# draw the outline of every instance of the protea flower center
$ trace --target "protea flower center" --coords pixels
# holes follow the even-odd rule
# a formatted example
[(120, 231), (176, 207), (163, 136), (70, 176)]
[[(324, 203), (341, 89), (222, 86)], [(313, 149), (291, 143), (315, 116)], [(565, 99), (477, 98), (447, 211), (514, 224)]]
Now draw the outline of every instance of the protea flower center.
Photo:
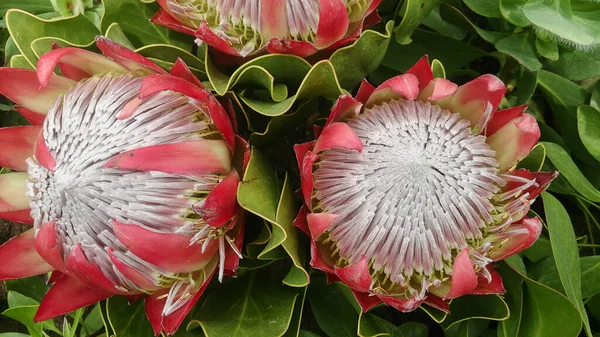
[[(244, 57), (262, 48), (273, 38), (278, 38), (319, 44), (320, 35), (330, 35), (319, 31), (319, 26), (323, 18), (345, 16), (345, 22), (338, 22), (339, 30), (328, 27), (322, 29), (327, 30), (331, 28), (333, 39), (325, 44), (329, 45), (344, 36), (350, 28), (356, 28), (352, 24), (363, 20), (365, 16), (373, 10), (376, 4), (371, 8), (371, 3), (380, 1), (366, 0), (258, 0), (163, 0), (158, 3), (174, 18), (193, 31), (200, 31), (196, 35), (202, 40), (210, 40), (208, 44), (215, 43), (214, 38), (208, 37), (202, 27), (203, 23), (221, 40), (230, 46), (224, 49), (216, 44), (217, 49), (234, 54), (238, 53)], [(165, 24), (158, 18), (157, 23)], [(332, 31), (342, 30), (340, 33)]]
[(395, 100), (366, 110), (347, 122), (364, 146), (362, 152), (336, 147), (323, 151), (315, 164), (314, 179), (313, 212), (321, 211), (337, 215), (328, 229), (328, 236), (322, 243), (331, 243), (331, 255), (338, 266), (357, 264), (363, 257), (368, 260), (378, 286), (386, 291), (399, 290), (388, 288), (400, 285), (408, 285), (406, 290), (419, 292), (443, 281), (452, 270), (453, 258), (466, 247), (479, 247), (487, 226), (495, 222), (492, 198), (505, 183), (498, 173), (498, 163), (484, 136), (471, 133), (471, 123), (456, 113), (451, 113), (427, 102), (404, 100)]
[[(135, 225), (152, 232), (195, 235), (189, 245), (201, 245), (201, 250), (208, 256), (219, 249), (223, 258), (224, 236), (221, 230), (210, 226), (194, 211), (231, 169), (230, 152), (221, 136), (205, 113), (204, 108), (187, 97), (171, 91), (163, 91), (143, 100), (137, 99), (143, 79), (129, 75), (105, 75), (83, 81), (73, 87), (51, 107), (43, 127), (44, 141), (55, 162), (51, 171), (33, 159), (28, 159), (29, 171), (28, 193), (36, 231), (44, 224), (52, 222), (61, 242), (63, 258), (67, 261), (74, 250), (82, 252), (89, 261), (99, 267), (103, 274), (124, 292), (147, 292), (166, 287), (179, 280), (198, 278), (192, 274), (181, 274), (202, 270), (205, 265), (217, 262), (209, 258), (191, 263), (185, 260), (175, 267), (161, 259), (160, 247), (145, 247), (158, 252), (153, 256), (146, 256), (131, 246), (146, 245), (141, 238), (131, 237), (127, 228)], [(157, 163), (167, 156), (177, 156), (179, 151), (189, 152), (189, 156), (210, 155), (210, 174), (198, 174), (193, 172), (172, 174), (166, 164), (160, 171), (146, 170), (138, 162), (132, 166), (126, 162), (136, 157), (152, 156)], [(165, 310), (165, 315), (178, 309), (186, 300), (175, 295), (180, 289), (174, 286)], [(162, 154), (143, 150), (162, 146), (166, 149)], [(179, 149), (172, 144), (190, 144)], [(140, 274), (135, 277), (131, 276), (132, 269)]]

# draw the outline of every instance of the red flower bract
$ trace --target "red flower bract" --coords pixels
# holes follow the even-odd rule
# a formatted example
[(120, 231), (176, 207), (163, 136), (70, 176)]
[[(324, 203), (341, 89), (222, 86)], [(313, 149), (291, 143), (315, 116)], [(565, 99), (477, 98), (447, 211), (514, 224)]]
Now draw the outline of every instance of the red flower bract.
[(364, 26), (379, 21), (375, 9), (382, 0), (158, 0), (161, 9), (152, 20), (153, 22), (196, 37), (216, 49), (228, 54), (245, 57), (265, 50), (271, 53), (293, 54), (304, 58), (324, 49), (335, 49), (357, 39)]
[(537, 123), (531, 115), (524, 113), (526, 106), (497, 110), (505, 91), (504, 83), (492, 75), (484, 75), (461, 86), (442, 78), (434, 78), (427, 57), (423, 58), (405, 74), (391, 78), (376, 88), (364, 80), (355, 99), (343, 94), (336, 103), (323, 129), (319, 130), (316, 141), (295, 146), (302, 182), (302, 193), (305, 203), (295, 223), (312, 238), (312, 266), (326, 272), (330, 281), (340, 281), (348, 285), (365, 311), (382, 302), (401, 311), (410, 311), (425, 303), (442, 310), (448, 311), (447, 300), (467, 294), (504, 293), (501, 277), (493, 268), (493, 262), (506, 258), (532, 245), (542, 230), (538, 217), (526, 218), (530, 204), (556, 176), (556, 172), (534, 172), (515, 168), (517, 163), (528, 155), (541, 135)]
[[(233, 125), (226, 111), (181, 60), (177, 61), (169, 74), (148, 59), (103, 37), (95, 39), (104, 56), (76, 48), (59, 48), (42, 55), (35, 70), (0, 68), (0, 92), (16, 103), (18, 109), (33, 125), (0, 129), (0, 140), (3, 144), (0, 165), (19, 172), (0, 174), (0, 217), (34, 225), (32, 229), (10, 240), (0, 247), (0, 281), (52, 272), (51, 287), (41, 303), (34, 320), (41, 321), (66, 313), (114, 295), (145, 296), (147, 314), (155, 332), (174, 333), (206, 287), (214, 273), (221, 277), (237, 272), (243, 238), (244, 218), (236, 199), (237, 188), (245, 163), (234, 162), (234, 152), (248, 152), (247, 144), (235, 134)], [(57, 65), (64, 77), (53, 74)]]

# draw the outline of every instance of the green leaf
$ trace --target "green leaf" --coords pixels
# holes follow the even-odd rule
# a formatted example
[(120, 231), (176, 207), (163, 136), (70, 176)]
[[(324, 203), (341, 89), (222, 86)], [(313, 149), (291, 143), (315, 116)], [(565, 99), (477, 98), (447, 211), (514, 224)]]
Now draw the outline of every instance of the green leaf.
[(16, 292), (22, 294), (31, 298), (35, 300), (39, 303), (45, 295), (48, 289), (48, 286), (42, 277), (38, 276), (32, 277), (13, 280), (9, 280), (5, 281), (6, 286), (7, 290)]
[(28, 335), (20, 333), (9, 332), (7, 333), (0, 333), (0, 337), (30, 337), (30, 335)]
[(92, 334), (100, 330), (100, 329), (104, 327), (101, 313), (100, 306), (99, 304), (95, 305), (91, 312), (86, 316), (83, 322), (86, 331)]
[(299, 295), (300, 299), (296, 301), (296, 302), (290, 324), (286, 332), (282, 337), (297, 337), (302, 336), (302, 331), (300, 328), (302, 323), (303, 313), (305, 309), (304, 307), (306, 300), (308, 291), (308, 287), (303, 287), (305, 288), (299, 289)]
[(153, 44), (144, 46), (136, 50), (136, 52), (146, 57), (163, 61), (168, 63), (168, 69), (176, 62), (177, 58), (181, 58), (190, 69), (202, 80), (207, 79), (205, 73), (205, 66), (204, 61), (200, 59), (191, 53), (183, 49), (176, 46), (163, 44)]
[(529, 0), (500, 0), (500, 11), (503, 17), (508, 21), (513, 24), (517, 26), (524, 27), (530, 25), (530, 22), (524, 14), (522, 8)]
[[(579, 262), (581, 270), (581, 294), (582, 298), (587, 298), (595, 295), (600, 294), (600, 256), (585, 256), (579, 258)], [(538, 281), (558, 291), (565, 291), (561, 283), (556, 264), (554, 264), (550, 267), (543, 268), (544, 273), (539, 277)]]
[(406, 0), (403, 5), (405, 9), (402, 15), (403, 19), (399, 25), (395, 30), (396, 38), (397, 43), (404, 45), (412, 43), (411, 35), (415, 30), (438, 4), (440, 0), (430, 0), (426, 1), (418, 0)]
[(280, 191), (278, 180), (276, 174), (269, 164), (265, 157), (256, 149), (252, 148), (250, 159), (244, 176), (238, 187), (237, 198), (240, 206), (252, 213), (256, 214), (262, 218), (271, 222), (275, 222), (279, 203)]
[(43, 335), (42, 330), (44, 329), (56, 332), (60, 332), (54, 325), (52, 320), (36, 323), (33, 320), (39, 306), (39, 302), (33, 299), (13, 291), (8, 291), (8, 301), (10, 308), (4, 311), (2, 315), (13, 319), (26, 326), (32, 337), (42, 337)]
[(324, 277), (313, 277), (308, 294), (313, 314), (320, 328), (330, 337), (353, 337), (357, 335), (357, 324), (359, 316), (357, 311), (353, 304), (349, 302), (348, 296), (352, 297), (349, 289), (344, 285), (339, 283), (327, 284)]
[(535, 43), (538, 53), (543, 57), (547, 58), (551, 60), (555, 60), (559, 59), (558, 46), (556, 42), (548, 39), (544, 39), (537, 35)]
[(500, 0), (487, 0), (483, 1), (479, 0), (463, 0), (466, 5), (477, 14), (487, 17), (496, 18), (502, 18), (502, 14), (500, 11)]
[(363, 337), (370, 337), (391, 336), (395, 328), (395, 325), (373, 314), (369, 313), (364, 313), (359, 309), (358, 333), (357, 331), (358, 336)]
[(545, 258), (552, 256), (552, 250), (550, 241), (545, 235), (541, 235), (532, 246), (526, 249), (523, 253), (528, 259), (535, 263)]
[(389, 46), (382, 64), (386, 67), (401, 72), (405, 72), (417, 62), (424, 54), (428, 54), (431, 59), (438, 59), (444, 66), (449, 77), (462, 67), (477, 59), (487, 55), (487, 53), (474, 47), (470, 44), (459, 41), (452, 38), (423, 30), (417, 29), (413, 34), (413, 42), (408, 45), (401, 45), (392, 41)]
[(298, 294), (291, 289), (281, 286), (280, 281), (269, 277), (268, 273), (264, 271), (253, 271), (245, 276), (223, 285), (208, 295), (190, 324), (199, 324), (202, 328), (207, 337), (243, 337), (266, 336), (282, 336), (288, 329)]
[(549, 63), (551, 69), (559, 75), (572, 80), (578, 81), (593, 77), (600, 75), (600, 49), (596, 48), (584, 51), (567, 49), (568, 48), (560, 48), (560, 58), (557, 60)]
[(472, 319), (483, 319), (499, 321), (506, 320), (509, 316), (509, 311), (508, 306), (501, 296), (495, 295), (480, 296), (472, 295), (465, 295), (453, 300), (450, 305), (450, 310), (451, 314), (441, 324), (444, 329), (448, 329), (452, 326), (458, 323)]
[(429, 335), (428, 326), (422, 323), (418, 322), (407, 322), (395, 328), (392, 333), (391, 337), (426, 337)]
[(96, 35), (100, 34), (100, 31), (86, 18), (82, 15), (63, 19), (49, 21), (41, 19), (33, 15), (20, 10), (9, 10), (6, 14), (5, 18), (9, 32), (13, 38), (16, 45), (20, 52), (27, 60), (32, 67), (34, 67), (38, 58), (32, 49), (32, 42), (39, 38), (51, 37), (61, 39), (73, 45), (81, 47), (85, 47), (92, 44)]
[(526, 104), (530, 100), (534, 93), (537, 87), (538, 75), (538, 71), (530, 71), (525, 68), (521, 68), (520, 75), (517, 80), (517, 99), (515, 104), (518, 105)]
[(5, 13), (10, 9), (18, 9), (34, 14), (53, 12), (54, 8), (50, 0), (4, 0), (0, 2), (0, 18), (5, 16)]
[(469, 20), (465, 14), (456, 8), (452, 6), (443, 3), (440, 7), (440, 13), (442, 17), (449, 22), (450, 22), (465, 28), (474, 32), (489, 43), (496, 43), (501, 40), (511, 35), (510, 33), (504, 32), (486, 30), (479, 27)]
[(115, 22), (109, 25), (104, 34), (105, 36), (113, 41), (118, 43), (130, 49), (134, 50), (135, 48), (133, 45), (126, 36), (119, 24)]
[(583, 302), (581, 292), (581, 278), (577, 243), (569, 215), (560, 202), (553, 196), (547, 192), (543, 192), (542, 195), (550, 239), (558, 272), (568, 298), (575, 304), (581, 316), (588, 337), (592, 336), (588, 318)]
[(317, 112), (318, 104), (317, 100), (311, 100), (301, 105), (295, 112), (272, 118), (269, 122), (265, 131), (261, 133), (255, 132), (251, 134), (249, 141), (251, 145), (259, 148), (263, 148), (271, 146), (283, 136), (288, 133), (294, 131), (298, 126), (303, 125), (310, 127), (311, 120), (309, 116)]
[(594, 107), (595, 109), (600, 110), (600, 81), (598, 82), (597, 82), (592, 92), (592, 93), (590, 101), (590, 106)]
[(162, 44), (173, 45), (187, 50), (191, 50), (194, 38), (174, 31), (162, 26), (150, 23), (150, 20), (159, 9), (159, 5), (155, 3), (151, 4), (145, 4), (138, 0), (104, 0), (105, 13), (101, 23), (104, 31), (114, 22), (118, 23), (120, 27), (130, 41), (137, 46), (141, 46), (151, 44)]
[(540, 69), (543, 65), (538, 60), (534, 46), (534, 41), (531, 32), (521, 32), (523, 33), (514, 34), (497, 42), (495, 45), (498, 51), (502, 52), (511, 56), (524, 66), (533, 71)]
[(434, 77), (439, 78), (446, 78), (446, 73), (445, 69), (443, 65), (439, 60), (435, 59), (431, 62), (431, 67)]
[(39, 301), (37, 301), (33, 299), (21, 294), (14, 291), (10, 291), (8, 292), (7, 301), (10, 308), (16, 307), (27, 306), (32, 306), (39, 305)]
[(600, 202), (600, 193), (584, 176), (566, 151), (557, 144), (544, 142), (543, 144), (546, 148), (548, 157), (554, 165), (560, 172), (562, 176), (566, 178), (570, 185), (585, 198), (594, 202)]
[(600, 111), (590, 106), (583, 105), (578, 107), (577, 113), (578, 125), (578, 129), (582, 142), (591, 155), (600, 161)]
[(114, 333), (114, 337), (145, 337), (153, 335), (153, 330), (146, 316), (144, 308), (144, 301), (139, 300), (130, 305), (126, 297), (122, 296), (113, 296), (106, 300), (107, 322)]
[(523, 304), (523, 278), (506, 263), (500, 263), (498, 270), (501, 274), (503, 283), (506, 290), (505, 300), (509, 308), (510, 315), (507, 319), (500, 322), (498, 326), (498, 337), (508, 337), (519, 336), (519, 332), (522, 318)]

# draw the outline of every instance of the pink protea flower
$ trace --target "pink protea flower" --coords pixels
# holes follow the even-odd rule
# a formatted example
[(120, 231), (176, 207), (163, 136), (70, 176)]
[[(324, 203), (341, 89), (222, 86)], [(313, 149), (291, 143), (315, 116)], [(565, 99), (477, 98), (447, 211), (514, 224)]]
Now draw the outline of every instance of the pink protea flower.
[(504, 293), (502, 281), (493, 264), (532, 245), (543, 228), (539, 219), (526, 217), (530, 204), (556, 176), (556, 172), (533, 172), (514, 168), (519, 161), (527, 156), (540, 137), (540, 132), (535, 119), (524, 112), (525, 106), (496, 111), (505, 92), (505, 85), (495, 76), (485, 75), (459, 87), (447, 80), (433, 77), (427, 58), (423, 57), (408, 73), (394, 77), (376, 88), (364, 81), (355, 99), (345, 94), (338, 99), (328, 120), (315, 141), (295, 146), (302, 179), (302, 192), (305, 204), (295, 223), (312, 238), (312, 266), (327, 272), (330, 280), (338, 280), (348, 285), (365, 311), (382, 302), (402, 311), (411, 311), (423, 303), (448, 311), (447, 300), (466, 294)]
[(324, 49), (333, 49), (346, 44), (358, 38), (366, 21), (367, 25), (379, 20), (375, 10), (382, 0), (156, 0), (162, 8), (151, 21), (153, 22), (196, 37), (216, 49), (228, 54), (244, 57), (265, 50), (271, 53), (283, 53), (306, 57)]
[[(66, 313), (114, 295), (145, 296), (147, 314), (156, 333), (174, 333), (206, 287), (213, 274), (222, 276), (236, 272), (243, 235), (243, 218), (236, 200), (236, 192), (243, 163), (234, 162), (233, 155), (237, 151), (245, 158), (246, 144), (235, 136), (233, 125), (225, 110), (179, 59), (169, 73), (140, 55), (103, 37), (98, 37), (95, 42), (105, 56), (75, 48), (59, 48), (44, 54), (39, 60), (36, 70), (0, 68), (0, 92), (18, 105), (18, 109), (33, 125), (0, 129), (0, 165), (19, 172), (0, 175), (0, 217), (34, 225), (32, 229), (10, 240), (0, 247), (0, 281), (52, 272), (51, 287), (41, 303), (34, 320), (41, 321)], [(53, 74), (56, 65), (65, 77)]]

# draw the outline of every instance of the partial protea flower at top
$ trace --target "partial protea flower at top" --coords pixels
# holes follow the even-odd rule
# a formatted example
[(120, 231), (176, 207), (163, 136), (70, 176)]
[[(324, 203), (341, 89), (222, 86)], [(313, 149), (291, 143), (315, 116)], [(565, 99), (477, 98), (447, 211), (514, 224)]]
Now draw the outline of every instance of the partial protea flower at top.
[(338, 99), (328, 120), (315, 141), (295, 146), (302, 177), (302, 193), (306, 203), (295, 222), (312, 238), (312, 266), (327, 272), (330, 280), (339, 280), (348, 285), (365, 311), (382, 302), (402, 311), (412, 311), (424, 302), (447, 312), (448, 300), (467, 294), (504, 293), (501, 277), (493, 268), (493, 262), (504, 259), (532, 245), (543, 228), (539, 219), (526, 217), (531, 203), (556, 176), (557, 172), (534, 172), (514, 167), (528, 154), (541, 136), (537, 122), (522, 106), (496, 111), (505, 93), (505, 85), (493, 75), (484, 75), (461, 86), (441, 78), (434, 79), (426, 56), (406, 73), (395, 77), (376, 88), (364, 81), (355, 99), (345, 94)]
[[(236, 191), (243, 164), (233, 160), (235, 151), (241, 154), (235, 158), (245, 158), (246, 144), (236, 138), (233, 125), (226, 111), (179, 59), (169, 74), (146, 58), (103, 37), (97, 37), (97, 46), (107, 57), (77, 48), (59, 48), (44, 54), (39, 60), (36, 70), (0, 68), (0, 92), (16, 103), (19, 111), (34, 125), (0, 129), (0, 165), (19, 172), (0, 175), (0, 217), (34, 225), (32, 229), (10, 240), (0, 247), (0, 281), (52, 272), (51, 287), (41, 303), (34, 320), (41, 321), (66, 313), (114, 295), (145, 296), (147, 314), (156, 333), (174, 333), (207, 285), (214, 273), (220, 278), (237, 270), (243, 235), (243, 218), (236, 200)], [(65, 77), (53, 74), (56, 65)]]
[(375, 10), (382, 0), (157, 0), (162, 9), (153, 17), (152, 22), (196, 37), (216, 49), (228, 54), (245, 57), (254, 53), (262, 52), (292, 54), (302, 57), (307, 57), (321, 50), (340, 47), (358, 38), (365, 24), (372, 24), (379, 19)]

